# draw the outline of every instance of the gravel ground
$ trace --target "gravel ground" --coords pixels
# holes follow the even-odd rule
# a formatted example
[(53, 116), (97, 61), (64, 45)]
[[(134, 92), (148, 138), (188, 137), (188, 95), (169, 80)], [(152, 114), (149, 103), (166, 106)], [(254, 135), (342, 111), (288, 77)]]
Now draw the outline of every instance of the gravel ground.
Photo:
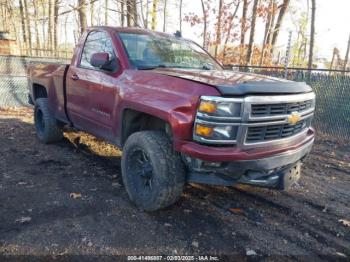
[(66, 131), (65, 140), (55, 145), (43, 145), (36, 139), (31, 109), (0, 109), (0, 256), (15, 259), (22, 255), (30, 255), (34, 258), (47, 257), (52, 258), (77, 257), (78, 261), (96, 256), (107, 259), (112, 255), (218, 255), (220, 259), (263, 260), (350, 260), (350, 215), (350, 144), (346, 141), (337, 141), (319, 135), (312, 152), (303, 166), (302, 178), (294, 190), (287, 192), (276, 191), (248, 186), (220, 187), (197, 185), (187, 185), (179, 202), (167, 209), (151, 213), (139, 212), (129, 200), (122, 184), (120, 172), (120, 150), (82, 132)]

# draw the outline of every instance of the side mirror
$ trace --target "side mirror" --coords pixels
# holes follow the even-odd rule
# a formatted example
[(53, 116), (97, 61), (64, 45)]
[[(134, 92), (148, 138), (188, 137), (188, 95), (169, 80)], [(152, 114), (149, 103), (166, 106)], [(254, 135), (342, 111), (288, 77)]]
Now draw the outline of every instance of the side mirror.
[(110, 60), (110, 58), (109, 53), (103, 52), (99, 52), (101, 53), (95, 53), (91, 56), (90, 60), (90, 64), (95, 67), (99, 68), (103, 70), (109, 71), (113, 71), (118, 67), (119, 61), (117, 58), (114, 58), (115, 61)]

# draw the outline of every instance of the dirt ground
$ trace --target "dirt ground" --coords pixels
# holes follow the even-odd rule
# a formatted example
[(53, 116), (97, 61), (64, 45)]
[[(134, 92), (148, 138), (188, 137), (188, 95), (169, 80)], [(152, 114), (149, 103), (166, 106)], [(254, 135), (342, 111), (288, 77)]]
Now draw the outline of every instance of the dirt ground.
[(96, 254), (107, 259), (110, 255), (219, 255), (221, 259), (258, 260), (330, 260), (350, 261), (350, 225), (346, 225), (350, 218), (350, 145), (345, 141), (337, 142), (331, 139), (319, 136), (312, 152), (303, 166), (303, 174), (301, 180), (294, 190), (287, 192), (276, 191), (248, 186), (220, 187), (188, 185), (178, 203), (165, 210), (149, 213), (139, 212), (129, 200), (122, 184), (120, 172), (120, 150), (82, 132), (68, 131), (64, 141), (54, 145), (45, 145), (38, 142), (33, 125), (31, 109), (1, 109), (0, 114), (0, 256), (20, 255), (47, 256), (54, 258), (84, 254), (86, 259)]

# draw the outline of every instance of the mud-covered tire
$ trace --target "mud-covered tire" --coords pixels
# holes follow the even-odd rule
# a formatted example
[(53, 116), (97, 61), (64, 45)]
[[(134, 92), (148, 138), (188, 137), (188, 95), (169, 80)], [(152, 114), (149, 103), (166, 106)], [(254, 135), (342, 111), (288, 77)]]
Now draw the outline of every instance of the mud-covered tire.
[(58, 122), (50, 111), (48, 105), (48, 98), (39, 98), (35, 100), (34, 113), (34, 122), (38, 139), (42, 142), (47, 144), (57, 142), (63, 139), (63, 131), (62, 127)]
[(122, 159), (122, 172), (123, 182), (130, 199), (141, 209), (147, 211), (153, 211), (164, 208), (173, 204), (179, 199), (182, 193), (185, 181), (185, 169), (179, 154), (173, 150), (172, 143), (165, 133), (158, 131), (143, 131), (132, 134), (127, 140), (123, 150)]

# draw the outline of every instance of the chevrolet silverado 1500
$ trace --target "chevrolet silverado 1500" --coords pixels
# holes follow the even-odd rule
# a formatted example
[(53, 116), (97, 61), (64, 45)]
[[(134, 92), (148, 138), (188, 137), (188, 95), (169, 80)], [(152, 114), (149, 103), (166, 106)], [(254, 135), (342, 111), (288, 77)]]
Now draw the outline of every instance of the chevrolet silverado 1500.
[(63, 139), (63, 125), (69, 125), (103, 139), (123, 149), (121, 165), (123, 182), (130, 198), (141, 209), (149, 211), (166, 207), (178, 200), (186, 182), (228, 186), (238, 183), (281, 189), (289, 188), (300, 176), (301, 161), (310, 152), (314, 139), (314, 131), (311, 125), (315, 104), (315, 94), (308, 85), (254, 74), (223, 70), (220, 64), (198, 45), (177, 35), (172, 35), (134, 28), (94, 27), (88, 29), (82, 36), (76, 48), (70, 65), (58, 64), (35, 64), (29, 66), (29, 100), (34, 106), (34, 118), (38, 139), (47, 144)]

